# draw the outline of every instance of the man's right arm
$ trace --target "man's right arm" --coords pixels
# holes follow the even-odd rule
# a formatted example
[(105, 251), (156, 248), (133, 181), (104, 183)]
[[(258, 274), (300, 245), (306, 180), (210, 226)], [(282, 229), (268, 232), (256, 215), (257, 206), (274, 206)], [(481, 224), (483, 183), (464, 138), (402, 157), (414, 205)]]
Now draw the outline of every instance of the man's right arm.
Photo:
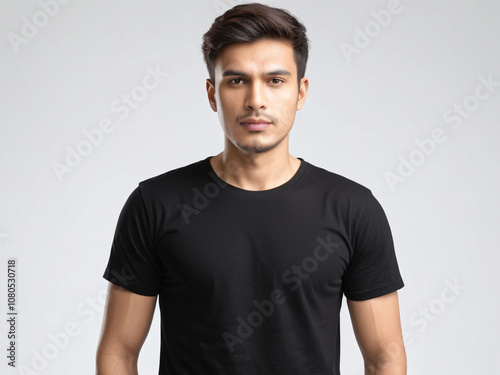
[(113, 284), (109, 283), (108, 293), (100, 339), (96, 355), (96, 375), (137, 375), (137, 362), (140, 350), (148, 334), (154, 313), (157, 297), (144, 296), (129, 291)]

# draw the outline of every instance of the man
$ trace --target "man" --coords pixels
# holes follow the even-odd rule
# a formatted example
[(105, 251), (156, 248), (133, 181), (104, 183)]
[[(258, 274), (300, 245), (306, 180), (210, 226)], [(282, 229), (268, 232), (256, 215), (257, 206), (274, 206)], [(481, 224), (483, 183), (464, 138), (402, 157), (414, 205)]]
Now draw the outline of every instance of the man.
[(286, 11), (257, 4), (235, 6), (218, 18), (204, 36), (203, 51), (209, 74), (206, 85), (210, 106), (218, 114), (225, 138), (224, 150), (216, 155), (141, 182), (128, 199), (119, 217), (108, 265), (103, 276), (111, 282), (97, 357), (98, 375), (136, 374), (138, 354), (149, 330), (158, 295), (161, 314), (161, 345), (160, 374), (231, 374), (316, 375), (339, 374), (340, 347), (339, 315), (343, 294), (347, 299), (355, 334), (365, 361), (366, 374), (391, 375), (406, 374), (406, 359), (401, 332), (397, 292), (403, 285), (398, 267), (389, 226), (382, 208), (367, 188), (289, 154), (289, 134), (297, 111), (305, 104), (309, 82), (304, 75), (308, 54), (308, 43), (304, 26)]

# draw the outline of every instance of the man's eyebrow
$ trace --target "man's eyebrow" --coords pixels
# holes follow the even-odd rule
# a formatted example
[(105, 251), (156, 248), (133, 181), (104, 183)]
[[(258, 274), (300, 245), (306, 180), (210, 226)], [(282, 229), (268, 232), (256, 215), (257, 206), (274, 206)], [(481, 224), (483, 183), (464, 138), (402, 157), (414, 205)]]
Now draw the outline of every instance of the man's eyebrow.
[(282, 75), (291, 76), (292, 74), (292, 73), (285, 69), (277, 69), (279, 70), (272, 71), (265, 74), (267, 76)]
[[(250, 76), (246, 73), (240, 71), (234, 70), (229, 69), (229, 70), (224, 71), (222, 75), (223, 77), (232, 76), (236, 76), (246, 77)], [(292, 73), (285, 69), (280, 69), (272, 71), (271, 71), (264, 74), (265, 76), (269, 76), (282, 75), (290, 76), (293, 74)]]

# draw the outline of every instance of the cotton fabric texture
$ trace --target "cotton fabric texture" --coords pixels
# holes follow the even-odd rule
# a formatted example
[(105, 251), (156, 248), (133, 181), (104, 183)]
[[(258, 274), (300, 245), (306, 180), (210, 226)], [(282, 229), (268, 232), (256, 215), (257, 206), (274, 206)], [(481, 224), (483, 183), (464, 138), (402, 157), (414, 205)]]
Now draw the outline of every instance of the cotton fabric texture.
[(399, 270), (389, 223), (381, 206), (369, 189), (351, 180), (311, 164), (299, 157), (300, 167), (289, 181), (275, 188), (262, 191), (244, 190), (224, 182), (211, 168), (210, 157), (140, 182), (126, 202), (119, 217), (104, 278), (132, 292), (147, 296), (158, 296), (161, 316), (161, 349), (159, 375), (197, 375), (201, 374), (236, 375), (339, 375), (340, 340), (339, 317), (343, 296), (358, 301), (373, 298), (398, 290), (404, 286)]

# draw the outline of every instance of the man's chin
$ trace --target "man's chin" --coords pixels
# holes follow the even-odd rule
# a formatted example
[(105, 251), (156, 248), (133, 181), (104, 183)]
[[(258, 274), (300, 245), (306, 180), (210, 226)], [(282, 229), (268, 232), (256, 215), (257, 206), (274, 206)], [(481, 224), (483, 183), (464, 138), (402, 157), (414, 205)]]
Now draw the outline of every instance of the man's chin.
[(247, 153), (255, 153), (257, 154), (264, 153), (271, 150), (276, 147), (279, 143), (280, 142), (276, 143), (266, 144), (258, 142), (254, 142), (254, 143), (237, 144), (238, 149)]
[(249, 137), (243, 137), (240, 139), (236, 139), (234, 138), (231, 140), (234, 146), (240, 150), (246, 153), (250, 153), (259, 154), (267, 152), (273, 149), (281, 143), (287, 136), (287, 134), (282, 137), (283, 138), (277, 139), (272, 136), (264, 137), (260, 137), (252, 139)]

